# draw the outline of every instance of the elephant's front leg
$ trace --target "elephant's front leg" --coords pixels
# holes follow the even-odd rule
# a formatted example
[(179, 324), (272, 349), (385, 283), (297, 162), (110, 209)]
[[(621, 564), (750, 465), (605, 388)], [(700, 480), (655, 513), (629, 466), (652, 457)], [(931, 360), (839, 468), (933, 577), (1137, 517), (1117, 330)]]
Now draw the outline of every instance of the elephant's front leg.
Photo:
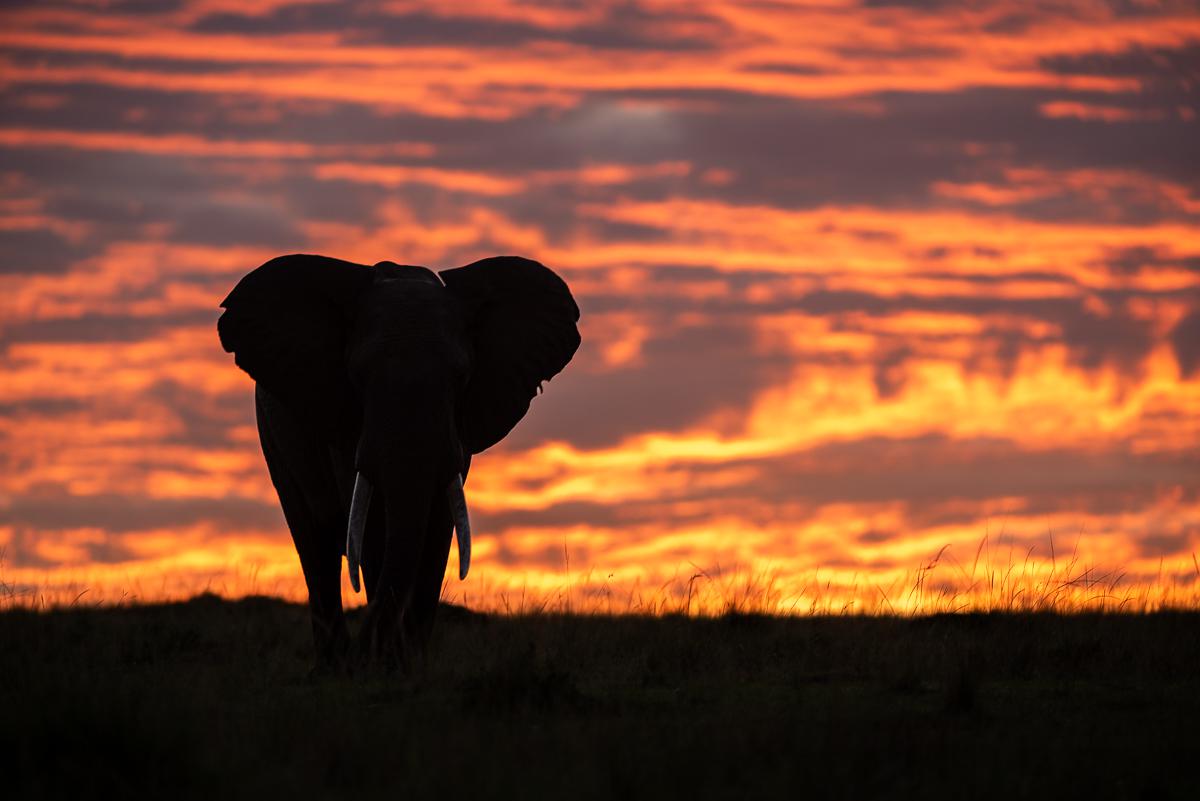
[(341, 552), (339, 548), (329, 548), (329, 537), (309, 537), (303, 528), (298, 535), (296, 527), (292, 527), (293, 537), (301, 563), (308, 591), (312, 627), (318, 670), (339, 670), (345, 664), (350, 641), (340, 595)]
[(432, 632), (441, 592), (453, 531), (453, 526), (448, 505), (443, 497), (433, 496), (425, 531), (406, 532), (404, 540), (388, 543), (394, 554), (401, 554), (402, 563), (394, 565), (386, 576), (381, 568), (378, 583), (367, 583), (371, 598), (362, 634), (365, 651), (387, 669), (415, 670), (421, 668)]
[[(369, 603), (361, 636), (365, 655), (387, 668), (412, 669), (420, 659), (428, 633), (427, 595), (431, 579), (439, 588), (446, 557), (446, 549), (430, 539), (428, 533), (431, 527), (441, 528), (448, 518), (447, 504), (444, 495), (435, 494), (436, 481), (427, 474), (418, 471), (382, 485), (384, 523), (383, 536), (374, 550), (367, 546), (364, 558), (375, 562), (369, 566), (365, 563)], [(440, 562), (436, 578), (430, 579), (431, 562)]]
[(415, 655), (423, 655), (432, 633), (441, 594), (453, 532), (453, 523), (449, 507), (444, 497), (434, 496), (412, 596), (404, 619), (405, 637)]
[(348, 649), (349, 640), (340, 594), (341, 543), (344, 537), (344, 511), (328, 447), (302, 428), (289, 411), (259, 387), (256, 393), (257, 420), (264, 455), (300, 560), (308, 592), (318, 668), (336, 668), (342, 664)]

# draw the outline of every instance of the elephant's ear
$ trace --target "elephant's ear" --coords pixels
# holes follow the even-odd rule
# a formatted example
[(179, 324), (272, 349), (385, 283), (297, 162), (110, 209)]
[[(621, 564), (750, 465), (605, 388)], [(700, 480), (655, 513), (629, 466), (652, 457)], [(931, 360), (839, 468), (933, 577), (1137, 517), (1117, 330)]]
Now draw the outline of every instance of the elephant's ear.
[(528, 259), (508, 256), (490, 258), (439, 273), (449, 290), (461, 300), (475, 353), (470, 381), (465, 394), (460, 435), (472, 454), (480, 452), (499, 441), (521, 420), (543, 381), (548, 381), (567, 365), (581, 342), (576, 325), (580, 312), (565, 282), (542, 264)]
[(338, 430), (357, 415), (345, 366), (346, 340), (361, 293), (372, 283), (375, 274), (371, 267), (313, 255), (291, 255), (272, 259), (243, 277), (221, 304), (225, 309), (217, 324), (222, 347), (235, 355), (235, 363), (278, 400), (311, 425), (328, 432)]

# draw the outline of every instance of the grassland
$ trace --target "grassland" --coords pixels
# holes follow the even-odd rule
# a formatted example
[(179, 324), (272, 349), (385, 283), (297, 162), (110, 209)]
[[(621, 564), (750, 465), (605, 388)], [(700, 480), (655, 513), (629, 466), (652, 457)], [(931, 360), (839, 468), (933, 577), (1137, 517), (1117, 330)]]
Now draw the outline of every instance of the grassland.
[(181, 604), (42, 611), (13, 608), (0, 613), (0, 758), (7, 798), (469, 798), (473, 799), (716, 798), (1196, 798), (1200, 733), (1200, 614), (974, 614), (921, 617), (776, 618), (743, 614), (713, 618), (555, 615), (485, 616), (445, 607), (428, 665), (409, 679), (367, 673), (348, 677), (310, 677), (306, 611), (267, 597), (231, 602), (207, 595)]

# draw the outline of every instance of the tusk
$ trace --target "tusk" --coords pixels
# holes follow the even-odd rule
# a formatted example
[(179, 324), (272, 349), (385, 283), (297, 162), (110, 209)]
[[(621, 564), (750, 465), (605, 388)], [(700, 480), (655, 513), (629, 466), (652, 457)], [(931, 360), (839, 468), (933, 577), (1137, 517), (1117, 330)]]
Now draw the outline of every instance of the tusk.
[(465, 580), (470, 566), (471, 548), (471, 537), (469, 515), (464, 492), (461, 474), (456, 474), (448, 486), (447, 493), (458, 544), (460, 580)]
[(373, 487), (361, 473), (357, 473), (352, 496), (347, 533), (346, 552), (350, 582), (355, 592), (361, 591), (359, 576), (363, 542), (369, 506)]

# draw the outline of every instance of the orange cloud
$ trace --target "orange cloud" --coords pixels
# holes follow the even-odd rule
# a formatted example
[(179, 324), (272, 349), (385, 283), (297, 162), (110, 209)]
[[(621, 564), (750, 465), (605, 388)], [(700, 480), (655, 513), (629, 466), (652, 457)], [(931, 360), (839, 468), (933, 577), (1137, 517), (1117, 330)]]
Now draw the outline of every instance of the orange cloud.
[(156, 15), (85, 7), (4, 10), (0, 44), (6, 111), (0, 179), (0, 583), (60, 599), (173, 598), (208, 589), (304, 597), (303, 581), (258, 446), (250, 381), (219, 348), (214, 327), (220, 300), (242, 274), (281, 252), (318, 252), (366, 263), (387, 259), (446, 268), (499, 252), (532, 255), (565, 274), (582, 307), (583, 348), (509, 440), (475, 461), (467, 490), (481, 525), (471, 580), (447, 583), (447, 596), (486, 609), (555, 605), (606, 611), (717, 610), (738, 597), (775, 611), (956, 609), (1051, 597), (1077, 609), (1122, 594), (1103, 570), (1127, 571), (1133, 604), (1200, 603), (1194, 556), (1200, 544), (1200, 495), (1194, 455), (1200, 445), (1200, 311), (1196, 297), (1200, 204), (1185, 142), (1195, 112), (1178, 63), (1200, 39), (1200, 18), (1189, 9), (1151, 9), (1132, 17), (1086, 1), (1043, 10), (999, 0), (949, 12), (859, 4), (593, 3), (569, 7), (496, 0), (451, 9), (407, 0), (377, 4), (345, 20), (316, 2), (298, 25), (280, 1), (191, 0)]

